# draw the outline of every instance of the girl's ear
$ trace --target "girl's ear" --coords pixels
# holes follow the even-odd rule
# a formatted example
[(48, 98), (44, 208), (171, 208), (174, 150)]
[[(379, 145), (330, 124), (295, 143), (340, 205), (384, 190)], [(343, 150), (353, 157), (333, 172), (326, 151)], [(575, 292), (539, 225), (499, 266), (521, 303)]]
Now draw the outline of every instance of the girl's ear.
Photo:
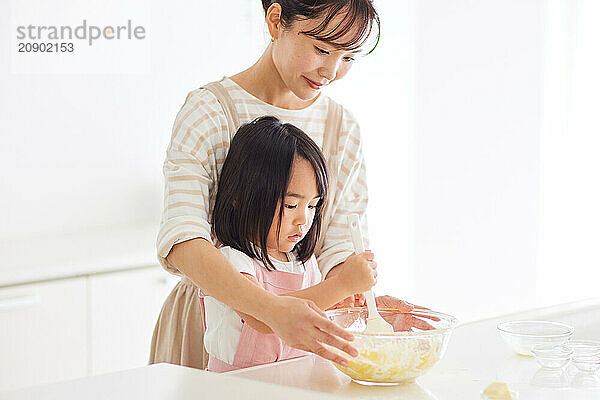
[(273, 3), (268, 9), (266, 15), (266, 21), (268, 30), (271, 37), (271, 41), (277, 40), (279, 33), (282, 28), (281, 15), (282, 9), (280, 3)]

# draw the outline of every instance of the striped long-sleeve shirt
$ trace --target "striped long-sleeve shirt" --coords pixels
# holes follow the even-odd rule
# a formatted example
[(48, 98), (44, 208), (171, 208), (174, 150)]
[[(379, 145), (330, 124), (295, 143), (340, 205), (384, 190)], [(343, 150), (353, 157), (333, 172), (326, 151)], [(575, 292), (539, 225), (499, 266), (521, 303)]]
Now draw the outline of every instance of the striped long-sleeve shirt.
[[(201, 88), (190, 93), (175, 120), (171, 140), (167, 150), (163, 171), (165, 180), (164, 208), (157, 240), (158, 257), (162, 266), (171, 273), (181, 273), (165, 259), (174, 245), (195, 238), (203, 238), (212, 242), (210, 219), (218, 178), (233, 135), (228, 132), (227, 120), (221, 106), (211, 92)], [(367, 225), (365, 213), (367, 205), (367, 189), (359, 126), (353, 116), (344, 108), (337, 153), (338, 161), (338, 182), (333, 206), (330, 210), (333, 214), (329, 226), (326, 230), (322, 249), (318, 252), (317, 260), (323, 276), (333, 267), (342, 262), (354, 252), (346, 220), (348, 214), (355, 213), (361, 215), (362, 229), (366, 244)], [(228, 91), (239, 115), (240, 123), (248, 122), (260, 116), (273, 115), (283, 121), (294, 124), (306, 133), (321, 147), (330, 99), (322, 94), (310, 107), (299, 110), (288, 110), (269, 105), (248, 93), (229, 78), (220, 82)]]

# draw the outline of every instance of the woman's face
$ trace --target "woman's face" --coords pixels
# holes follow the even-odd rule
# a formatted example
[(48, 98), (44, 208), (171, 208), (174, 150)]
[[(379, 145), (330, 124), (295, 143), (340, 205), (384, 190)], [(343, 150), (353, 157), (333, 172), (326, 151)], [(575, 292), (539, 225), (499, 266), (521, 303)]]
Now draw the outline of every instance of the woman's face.
[[(289, 29), (279, 28), (277, 37), (272, 45), (272, 57), (276, 68), (282, 80), (289, 90), (302, 100), (309, 100), (314, 98), (319, 94), (321, 87), (344, 77), (349, 70), (359, 50), (348, 51), (343, 49), (336, 49), (333, 45), (317, 40), (302, 33), (320, 24), (319, 20), (296, 21)], [(334, 17), (329, 24), (336, 24), (338, 17)], [(352, 35), (351, 29), (346, 35)]]

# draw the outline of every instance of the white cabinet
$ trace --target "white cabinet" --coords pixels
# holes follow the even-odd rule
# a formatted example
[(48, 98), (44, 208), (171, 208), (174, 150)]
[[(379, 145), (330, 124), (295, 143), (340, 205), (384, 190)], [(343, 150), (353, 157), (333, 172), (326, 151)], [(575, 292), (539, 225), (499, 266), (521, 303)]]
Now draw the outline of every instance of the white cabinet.
[(89, 277), (91, 375), (138, 367), (147, 365), (150, 348), (150, 343), (155, 324), (163, 303), (169, 293), (180, 278), (168, 274), (159, 267), (151, 268), (92, 276)]
[(86, 278), (75, 278), (48, 282), (1, 288), (0, 293), (0, 391), (63, 380), (87, 376), (87, 340), (86, 311), (87, 305)]
[(0, 288), (0, 391), (66, 380), (147, 365), (154, 326), (164, 301), (179, 279), (167, 273), (158, 266), (47, 282)]

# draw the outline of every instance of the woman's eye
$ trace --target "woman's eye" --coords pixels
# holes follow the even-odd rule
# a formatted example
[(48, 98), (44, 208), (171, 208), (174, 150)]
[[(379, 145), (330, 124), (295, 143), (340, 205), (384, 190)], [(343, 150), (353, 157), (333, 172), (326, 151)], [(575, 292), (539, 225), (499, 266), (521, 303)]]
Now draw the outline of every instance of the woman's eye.
[(296, 208), (296, 205), (293, 205), (285, 204), (285, 208), (292, 209)]
[(314, 46), (316, 50), (319, 54), (329, 54), (329, 52), (320, 48), (316, 46)]

